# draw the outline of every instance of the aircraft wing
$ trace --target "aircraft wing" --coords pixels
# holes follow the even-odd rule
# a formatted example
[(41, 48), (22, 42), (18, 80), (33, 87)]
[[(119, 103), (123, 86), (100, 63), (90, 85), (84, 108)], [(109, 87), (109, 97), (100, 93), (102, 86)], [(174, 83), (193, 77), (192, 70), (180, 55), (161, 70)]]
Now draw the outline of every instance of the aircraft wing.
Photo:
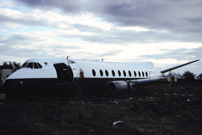
[(201, 59), (199, 59), (186, 63), (182, 64), (171, 68), (166, 69), (161, 71), (161, 73), (165, 73), (178, 68), (182, 67), (195, 62), (199, 61)]

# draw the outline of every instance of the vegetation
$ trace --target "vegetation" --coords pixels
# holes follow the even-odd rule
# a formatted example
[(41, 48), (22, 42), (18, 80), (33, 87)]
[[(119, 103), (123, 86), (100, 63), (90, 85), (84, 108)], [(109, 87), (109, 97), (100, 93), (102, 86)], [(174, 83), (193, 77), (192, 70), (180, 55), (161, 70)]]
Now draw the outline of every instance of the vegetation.
[(16, 70), (21, 68), (21, 64), (19, 63), (8, 61), (7, 61), (3, 62), (3, 64), (1, 66), (2, 69), (15, 69)]
[[(93, 134), (102, 135), (125, 135), (132, 134), (141, 135), (154, 134), (158, 135), (163, 134), (182, 134), (186, 135), (195, 134), (202, 134), (201, 124), (202, 126), (202, 92), (201, 87), (195, 87), (173, 86), (169, 87), (165, 84), (160, 85), (149, 85), (138, 91), (130, 93), (113, 95), (113, 97), (100, 97), (95, 99), (75, 100), (77, 99), (61, 98), (57, 97), (53, 98), (39, 98), (17, 99), (2, 101), (0, 104), (0, 134), (5, 135), (27, 134), (32, 135), (47, 135), (45, 134), (54, 135), (95, 135)], [(113, 122), (117, 122), (117, 124), (113, 126)]]

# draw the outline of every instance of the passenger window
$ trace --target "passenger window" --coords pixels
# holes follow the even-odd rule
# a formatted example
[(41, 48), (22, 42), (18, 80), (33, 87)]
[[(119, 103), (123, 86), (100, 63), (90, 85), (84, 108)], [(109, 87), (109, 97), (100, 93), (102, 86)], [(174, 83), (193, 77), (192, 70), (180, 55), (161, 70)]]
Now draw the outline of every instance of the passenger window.
[(105, 70), (105, 71), (106, 76), (110, 75), (109, 74), (107, 70)]
[(103, 76), (103, 72), (104, 71), (100, 70), (100, 75)]
[(134, 75), (136, 78), (137, 74), (136, 71), (134, 71)]
[(146, 75), (148, 78), (148, 73), (146, 71)]
[(141, 75), (140, 71), (138, 71), (139, 77), (141, 77)]
[(115, 73), (113, 69), (112, 71), (112, 75), (115, 76)]
[(118, 69), (118, 75), (121, 76), (121, 73)]
[(129, 76), (131, 77), (131, 73), (132, 72), (128, 71)]
[(94, 69), (92, 71), (93, 76), (96, 76), (96, 73)]
[(144, 72), (142, 70), (142, 74), (144, 78)]
[(126, 75), (126, 73), (123, 69), (123, 73), (125, 77)]

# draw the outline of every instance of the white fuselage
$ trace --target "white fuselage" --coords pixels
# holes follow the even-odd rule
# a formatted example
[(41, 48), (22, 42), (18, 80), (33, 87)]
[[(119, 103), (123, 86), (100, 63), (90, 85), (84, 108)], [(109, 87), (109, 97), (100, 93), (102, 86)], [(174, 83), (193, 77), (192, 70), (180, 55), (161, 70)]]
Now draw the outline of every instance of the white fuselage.
[[(107, 62), (99, 61), (77, 60), (72, 60), (68, 59), (64, 60), (50, 59), (28, 59), (23, 65), (23, 67), (9, 76), (4, 83), (4, 86), (8, 86), (10, 91), (13, 89), (22, 89), (31, 90), (35, 89), (36, 90), (40, 90), (38, 89), (44, 90), (44, 87), (50, 89), (57, 89), (58, 86), (62, 90), (63, 80), (64, 78), (64, 85), (69, 84), (68, 82), (75, 84), (80, 84), (85, 87), (90, 88), (91, 86), (98, 87), (103, 86), (112, 81), (117, 81), (134, 82), (144, 80), (151, 80), (161, 78), (162, 76), (159, 69), (155, 68), (152, 63), (144, 63), (140, 65), (139, 63), (121, 63)], [(72, 76), (71, 81), (66, 77)], [(69, 71), (69, 70), (71, 70), (71, 75)], [(58, 81), (60, 78), (60, 84)]]

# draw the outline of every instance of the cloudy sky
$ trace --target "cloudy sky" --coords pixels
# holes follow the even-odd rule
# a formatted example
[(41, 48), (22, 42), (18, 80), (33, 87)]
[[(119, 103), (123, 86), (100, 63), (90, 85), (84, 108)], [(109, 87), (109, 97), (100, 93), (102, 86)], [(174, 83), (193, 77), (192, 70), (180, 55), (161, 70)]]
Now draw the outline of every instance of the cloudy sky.
[[(22, 63), (27, 59), (35, 57), (62, 57), (66, 58), (67, 55), (74, 59), (86, 59), (101, 60), (103, 57), (105, 61), (125, 61), (129, 62), (138, 61), (152, 61), (155, 66), (163, 69), (180, 64), (188, 62), (193, 60), (202, 58), (202, 0), (154, 0), (66, 0), (62, 1), (50, 0), (0, 0), (0, 64), (4, 61), (14, 61)], [(181, 73), (188, 70), (197, 74), (202, 73), (201, 61), (191, 65), (174, 71)]]

